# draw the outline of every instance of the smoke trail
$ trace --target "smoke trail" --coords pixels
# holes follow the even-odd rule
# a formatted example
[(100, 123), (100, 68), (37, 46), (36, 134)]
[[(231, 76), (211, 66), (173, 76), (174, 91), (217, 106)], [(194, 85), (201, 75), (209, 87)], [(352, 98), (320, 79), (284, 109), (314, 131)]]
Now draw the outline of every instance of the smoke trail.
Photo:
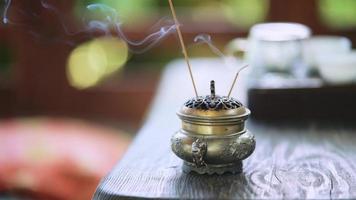
[(233, 56), (229, 56), (224, 54), (221, 50), (214, 45), (212, 39), (210, 35), (206, 34), (199, 34), (194, 38), (194, 42), (197, 44), (204, 44), (208, 45), (212, 52), (221, 58), (226, 66), (230, 69), (235, 69), (238, 67), (236, 66), (241, 66), (241, 60), (238, 59)]
[[(47, 0), (40, 0), (40, 7), (55, 16), (63, 30), (62, 31), (68, 36), (73, 38), (79, 36), (84, 38), (91, 37), (93, 33), (97, 33), (99, 32), (104, 35), (109, 36), (117, 37), (125, 41), (129, 45), (131, 53), (142, 53), (154, 47), (173, 32), (175, 32), (176, 26), (172, 21), (166, 20), (161, 20), (155, 25), (152, 27), (159, 27), (142, 39), (136, 41), (129, 38), (124, 32), (122, 27), (124, 23), (120, 18), (117, 10), (104, 4), (91, 4), (87, 6), (85, 16), (74, 28), (69, 26), (72, 24), (58, 8)], [(18, 26), (27, 26), (26, 30), (32, 35), (40, 34), (40, 30), (33, 30), (33, 27), (29, 27), (32, 25), (24, 22), (17, 22), (9, 17), (9, 10), (12, 9), (17, 12), (23, 12), (21, 15), (28, 19), (41, 21), (41, 17), (35, 16), (33, 12), (29, 11), (24, 12), (20, 9), (13, 6), (11, 0), (5, 0), (5, 5), (3, 15), (3, 23), (6, 24)], [(56, 38), (56, 40), (67, 40), (66, 42), (72, 44), (76, 42), (68, 41), (72, 39), (67, 37), (62, 39)], [(36, 38), (41, 38), (40, 36), (36, 36)], [(43, 29), (45, 27), (38, 27)]]
[(7, 14), (9, 13), (7, 13), (12, 2), (10, 1), (12, 0), (5, 0), (5, 5), (3, 17), (3, 23), (5, 24), (9, 23), (9, 21), (7, 17)]
[(194, 42), (198, 44), (207, 44), (212, 51), (214, 53), (219, 56), (223, 58), (224, 57), (225, 57), (224, 53), (223, 53), (214, 45), (213, 44), (212, 40), (210, 35), (206, 34), (200, 34), (198, 35), (194, 38)]
[(102, 20), (92, 20), (87, 23), (88, 30), (98, 29), (108, 34), (113, 27), (116, 32), (117, 36), (126, 41), (131, 48), (129, 49), (135, 53), (142, 53), (150, 49), (156, 45), (169, 35), (175, 31), (176, 27), (172, 21), (170, 25), (161, 26), (158, 31), (154, 32), (147, 36), (142, 40), (134, 41), (128, 38), (122, 29), (122, 24), (120, 19), (116, 10), (103, 4), (92, 4), (87, 6), (87, 9), (92, 12), (97, 12), (95, 13), (103, 16)]

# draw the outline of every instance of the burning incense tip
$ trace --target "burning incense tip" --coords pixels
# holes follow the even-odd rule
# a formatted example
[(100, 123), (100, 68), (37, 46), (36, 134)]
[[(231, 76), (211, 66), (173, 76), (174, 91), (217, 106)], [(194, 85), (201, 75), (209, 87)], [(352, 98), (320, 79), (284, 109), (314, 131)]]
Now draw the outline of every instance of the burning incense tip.
[(190, 64), (188, 55), (183, 38), (180, 28), (180, 25), (178, 20), (176, 14), (172, 0), (169, 0), (169, 3), (172, 14), (176, 27), (176, 28), (178, 35), (184, 57), (187, 64), (190, 76), (193, 86), (196, 97), (197, 98), (198, 98), (198, 94), (197, 91), (196, 86), (192, 72), (191, 66)]

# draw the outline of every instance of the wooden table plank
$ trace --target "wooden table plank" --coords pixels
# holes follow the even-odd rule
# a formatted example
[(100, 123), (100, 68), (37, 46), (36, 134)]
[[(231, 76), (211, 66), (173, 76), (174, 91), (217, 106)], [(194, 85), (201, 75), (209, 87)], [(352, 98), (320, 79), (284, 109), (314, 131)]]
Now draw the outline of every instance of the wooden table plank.
[[(184, 63), (179, 61), (170, 65), (164, 73), (157, 95), (146, 122), (125, 156), (101, 182), (94, 195), (94, 199), (150, 198), (159, 199), (170, 199), (174, 198), (189, 199), (231, 199), (242, 198), (251, 199), (304, 198), (313, 199), (356, 198), (356, 128), (345, 124), (304, 122), (300, 121), (296, 123), (284, 122), (257, 122), (250, 120), (247, 127), (255, 134), (257, 142), (256, 149), (252, 156), (244, 161), (244, 173), (237, 175), (226, 174), (221, 176), (215, 175), (211, 176), (194, 174), (186, 174), (181, 171), (182, 161), (170, 151), (170, 137), (180, 128), (180, 122), (175, 112), (182, 104), (186, 98), (194, 95)], [(210, 79), (216, 80), (218, 94), (228, 91), (228, 87), (233, 76), (233, 71), (226, 70), (218, 60), (191, 60), (197, 80), (198, 90), (203, 94), (208, 94)], [(244, 80), (239, 80), (238, 85), (238, 98), (245, 102)]]

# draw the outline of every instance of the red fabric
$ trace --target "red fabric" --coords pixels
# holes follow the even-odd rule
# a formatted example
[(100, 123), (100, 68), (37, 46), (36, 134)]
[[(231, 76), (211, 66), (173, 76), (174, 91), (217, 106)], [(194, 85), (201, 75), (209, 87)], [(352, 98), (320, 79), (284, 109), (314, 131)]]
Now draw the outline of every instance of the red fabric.
[(0, 192), (12, 192), (24, 194), (28, 196), (36, 197), (36, 199), (90, 199), (99, 181), (113, 166), (122, 155), (129, 143), (129, 138), (118, 131), (79, 121), (71, 120), (45, 119), (38, 119), (32, 120), (27, 119), (23, 120), (9, 120), (4, 122), (0, 122)]

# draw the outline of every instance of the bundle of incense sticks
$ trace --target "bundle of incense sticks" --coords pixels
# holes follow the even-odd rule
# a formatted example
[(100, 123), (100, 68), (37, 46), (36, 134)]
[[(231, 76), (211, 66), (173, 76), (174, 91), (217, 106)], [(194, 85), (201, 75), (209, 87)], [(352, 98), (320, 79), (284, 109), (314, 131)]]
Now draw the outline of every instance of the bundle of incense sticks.
[[(197, 99), (199, 97), (198, 94), (194, 78), (192, 71), (192, 68), (190, 63), (189, 58), (187, 51), (182, 34), (180, 27), (179, 21), (178, 21), (174, 6), (172, 0), (168, 0), (172, 14), (176, 27), (176, 28), (181, 46), (185, 61), (186, 61), (190, 76), (194, 90)], [(228, 94), (228, 98), (230, 98), (231, 94), (236, 83), (237, 79), (239, 75), (242, 70), (248, 67), (248, 65), (246, 65), (239, 69), (235, 75), (233, 82)]]

